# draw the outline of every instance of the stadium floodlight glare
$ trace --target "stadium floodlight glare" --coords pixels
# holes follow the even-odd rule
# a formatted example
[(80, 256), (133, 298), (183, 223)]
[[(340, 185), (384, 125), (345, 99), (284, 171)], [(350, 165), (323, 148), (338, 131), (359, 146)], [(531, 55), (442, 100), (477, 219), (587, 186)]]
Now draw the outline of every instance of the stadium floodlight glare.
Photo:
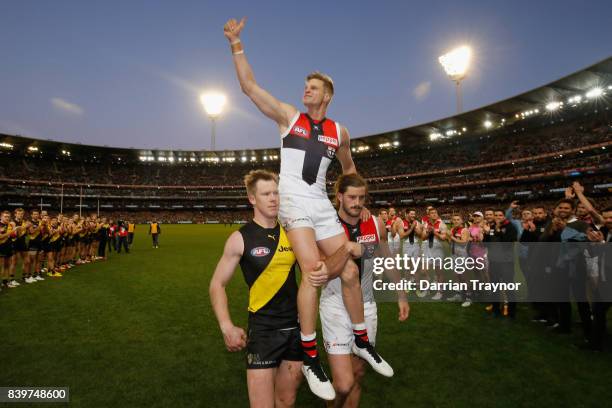
[(461, 113), (462, 109), (461, 90), (460, 86), (461, 82), (465, 77), (471, 61), (472, 51), (469, 46), (464, 45), (454, 49), (438, 58), (439, 63), (442, 65), (449, 78), (456, 83), (457, 97), (457, 113)]
[(487, 119), (484, 123), (484, 127), (488, 129), (492, 127), (492, 122), (488, 120)]
[(211, 142), (211, 150), (214, 151), (215, 149), (216, 125), (216, 121), (222, 113), (225, 106), (227, 102), (226, 96), (222, 93), (215, 91), (211, 91), (205, 93), (200, 96), (200, 99), (206, 112), (212, 123)]
[(394, 141), (393, 144), (394, 147), (398, 147), (400, 145), (399, 141)]
[(28, 149), (28, 151), (32, 152), (36, 152), (39, 151), (38, 147), (34, 146), (29, 146)]
[(553, 101), (555, 102), (550, 102), (545, 106), (548, 111), (554, 111), (560, 108), (562, 104), (561, 102)]
[(603, 93), (603, 89), (599, 87), (597, 87), (588, 91), (585, 96), (590, 99), (598, 97), (602, 95)]
[(3, 142), (1, 144), (0, 142), (0, 147), (8, 149), (12, 149), (13, 147), (13, 145), (9, 143)]
[(430, 140), (433, 141), (437, 140), (443, 137), (442, 136), (440, 133), (435, 132), (430, 134)]

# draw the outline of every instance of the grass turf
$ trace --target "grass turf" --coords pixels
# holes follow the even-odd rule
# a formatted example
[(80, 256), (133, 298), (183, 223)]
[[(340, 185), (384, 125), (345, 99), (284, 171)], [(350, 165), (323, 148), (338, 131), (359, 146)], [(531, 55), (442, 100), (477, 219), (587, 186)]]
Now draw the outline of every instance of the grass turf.
[[(4, 344), (0, 367), (0, 386), (70, 386), (70, 405), (82, 407), (195, 407), (232, 407), (248, 405), (243, 354), (226, 352), (209, 300), (208, 283), (226, 238), (234, 228), (220, 226), (166, 225), (158, 249), (153, 249), (144, 227), (137, 228), (134, 245), (129, 255), (112, 253), (108, 261), (79, 266), (65, 273), (64, 277), (2, 291), (0, 295), (0, 340)], [(572, 343), (580, 340), (580, 329), (570, 336), (553, 335), (530, 321), (527, 305), (520, 305), (517, 321), (512, 323), (487, 318), (480, 304), (464, 309), (455, 304), (441, 303), (413, 303), (409, 321), (398, 323), (395, 304), (380, 304), (377, 349), (395, 367), (395, 378), (385, 379), (369, 370), (365, 380), (362, 401), (363, 407), (548, 406), (603, 406), (610, 396), (609, 374), (612, 368), (612, 353), (589, 353), (577, 350)], [(235, 324), (246, 325), (247, 289), (238, 270), (228, 289), (231, 311)], [(303, 385), (298, 396), (297, 406), (323, 406)]]

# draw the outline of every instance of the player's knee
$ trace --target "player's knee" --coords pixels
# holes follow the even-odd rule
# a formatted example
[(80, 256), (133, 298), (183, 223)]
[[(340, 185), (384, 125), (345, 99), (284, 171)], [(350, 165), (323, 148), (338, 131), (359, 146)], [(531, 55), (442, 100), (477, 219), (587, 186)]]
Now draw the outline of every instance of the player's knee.
[(350, 393), (355, 383), (353, 377), (347, 377), (343, 378), (334, 379), (334, 388), (339, 397), (346, 398)]
[(293, 406), (295, 405), (296, 397), (296, 392), (294, 391), (290, 391), (286, 390), (284, 391), (278, 391), (277, 390), (275, 400), (276, 398), (276, 406), (283, 407), (288, 407)]
[(317, 267), (317, 262), (308, 262), (303, 264), (300, 264), (300, 268), (302, 272), (302, 277), (306, 277), (310, 276), (310, 274), (314, 273)]

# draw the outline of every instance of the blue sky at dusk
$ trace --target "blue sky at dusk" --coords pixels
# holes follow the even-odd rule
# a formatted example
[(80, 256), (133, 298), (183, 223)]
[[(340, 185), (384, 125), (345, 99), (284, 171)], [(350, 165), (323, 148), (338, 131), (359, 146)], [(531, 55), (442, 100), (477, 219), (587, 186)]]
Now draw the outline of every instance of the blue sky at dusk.
[(210, 142), (210, 124), (197, 97), (204, 89), (222, 89), (229, 97), (229, 107), (217, 125), (217, 149), (279, 147), (277, 126), (263, 116), (240, 91), (222, 26), (229, 17), (248, 16), (242, 39), (259, 84), (280, 99), (300, 107), (303, 79), (312, 70), (320, 70), (333, 76), (337, 93), (327, 115), (347, 126), (354, 138), (414, 125), (454, 114), (454, 87), (437, 61), (437, 56), (464, 42), (474, 47), (474, 61), (464, 84), (464, 110), (470, 110), (524, 92), (612, 56), (612, 1), (465, 1), (461, 2), (355, 1), (125, 1), (1, 1), (0, 5), (0, 132), (61, 141), (124, 147), (172, 149), (206, 149)]

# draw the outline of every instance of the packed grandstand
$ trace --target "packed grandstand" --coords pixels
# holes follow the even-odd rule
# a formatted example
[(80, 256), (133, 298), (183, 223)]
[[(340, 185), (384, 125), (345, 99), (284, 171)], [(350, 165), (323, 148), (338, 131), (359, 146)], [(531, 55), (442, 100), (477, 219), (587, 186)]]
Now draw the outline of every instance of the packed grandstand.
[[(612, 57), (597, 64), (534, 90), (463, 114), (408, 128), (353, 139), (351, 148), (358, 171), (369, 181), (370, 207), (376, 209), (390, 206), (423, 210), (429, 205), (436, 206), (443, 219), (448, 219), (452, 213), (470, 214), (487, 206), (503, 204), (516, 200), (531, 204), (550, 204), (563, 197), (565, 188), (574, 181), (579, 181), (599, 208), (610, 206), (612, 194), (610, 151), (612, 147), (612, 85)], [(156, 219), (164, 223), (187, 222), (204, 223), (246, 221), (250, 213), (242, 178), (250, 169), (261, 168), (279, 171), (279, 149), (220, 151), (183, 151), (128, 149), (64, 143), (21, 136), (0, 134), (0, 208), (11, 210), (19, 208), (47, 210), (51, 213), (97, 213), (117, 219), (124, 218), (140, 223)], [(341, 168), (335, 163), (328, 176), (330, 193)]]

